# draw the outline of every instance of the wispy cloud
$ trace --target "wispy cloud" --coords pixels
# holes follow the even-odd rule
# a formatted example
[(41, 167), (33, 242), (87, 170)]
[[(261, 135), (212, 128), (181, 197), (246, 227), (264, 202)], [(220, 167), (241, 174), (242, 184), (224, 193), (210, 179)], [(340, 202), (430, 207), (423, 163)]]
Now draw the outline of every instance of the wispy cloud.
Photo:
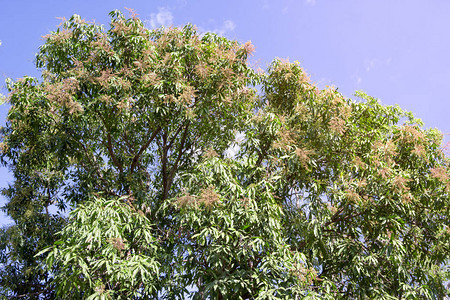
[(363, 86), (360, 85), (362, 84), (364, 80), (363, 79), (365, 78), (362, 78), (366, 75), (364, 72), (360, 71), (356, 71), (350, 76), (353, 87), (354, 85), (353, 89), (359, 89)]
[(312, 6), (316, 4), (316, 0), (307, 0), (303, 1), (308, 5), (311, 5)]
[(235, 23), (233, 21), (229, 20), (225, 20), (222, 25), (222, 26), (211, 31), (214, 31), (212, 32), (219, 34), (217, 35), (222, 35), (222, 36), (230, 32), (234, 31), (234, 30), (236, 27)]
[(321, 77), (316, 83), (317, 87), (321, 89), (326, 88), (328, 86), (333, 86), (333, 81), (330, 79), (326, 77)]
[(173, 17), (172, 12), (167, 9), (168, 8), (161, 7), (159, 8), (158, 9), (158, 13), (152, 13), (150, 16), (150, 20), (148, 21), (150, 25), (151, 28), (156, 28), (162, 26), (167, 27), (171, 25), (173, 25)]
[(202, 32), (206, 33), (207, 32), (212, 32), (217, 34), (221, 36), (223, 36), (233, 31), (236, 27), (235, 23), (233, 21), (229, 20), (225, 20), (221, 25), (212, 29), (202, 28), (204, 27), (199, 27), (199, 31)]
[(381, 66), (389, 66), (391, 63), (392, 59), (393, 58), (389, 57), (385, 59), (374, 58), (370, 59), (366, 59), (364, 63), (365, 68), (366, 72), (369, 72)]
[(370, 72), (376, 65), (377, 64), (377, 60), (373, 59), (369, 60), (368, 59), (365, 63), (365, 68), (366, 72)]

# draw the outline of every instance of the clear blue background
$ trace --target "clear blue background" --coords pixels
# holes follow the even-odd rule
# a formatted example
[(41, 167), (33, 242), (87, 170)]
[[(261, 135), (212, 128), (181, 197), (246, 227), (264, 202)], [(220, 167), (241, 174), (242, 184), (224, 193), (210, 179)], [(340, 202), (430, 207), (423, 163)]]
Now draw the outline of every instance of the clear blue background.
[[(334, 85), (346, 96), (352, 96), (355, 90), (362, 90), (379, 99), (386, 105), (399, 104), (402, 108), (412, 111), (425, 122), (425, 127), (435, 127), (450, 134), (450, 1), (442, 0), (253, 0), (198, 0), (158, 0), (72, 1), (0, 0), (0, 82), (9, 77), (15, 80), (25, 75), (40, 76), (34, 66), (34, 56), (42, 42), (42, 36), (56, 29), (61, 22), (56, 17), (69, 17), (75, 13), (87, 20), (94, 20), (98, 23), (108, 25), (108, 12), (117, 8), (124, 11), (126, 7), (135, 9), (148, 26), (196, 24), (200, 31), (212, 31), (242, 42), (251, 40), (256, 47), (253, 64), (264, 69), (274, 57), (289, 58), (291, 62), (298, 60), (319, 86)], [(4, 187), (13, 179), (6, 168), (0, 168), (0, 187)], [(8, 105), (1, 105), (0, 110), (0, 125), (5, 125)], [(8, 224), (12, 220), (0, 214), (0, 225)], [(0, 196), (0, 206), (5, 205), (5, 199)], [(0, 93), (6, 94), (3, 84)]]

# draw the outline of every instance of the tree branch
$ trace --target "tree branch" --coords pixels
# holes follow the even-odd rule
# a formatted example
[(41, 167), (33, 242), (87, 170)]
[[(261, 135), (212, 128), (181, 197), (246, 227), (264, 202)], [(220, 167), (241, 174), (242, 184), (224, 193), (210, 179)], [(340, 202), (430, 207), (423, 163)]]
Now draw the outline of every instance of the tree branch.
[(167, 197), (168, 191), (166, 190), (167, 188), (167, 166), (168, 162), (167, 153), (168, 150), (167, 145), (167, 133), (168, 132), (164, 131), (162, 136), (163, 142), (162, 146), (161, 161), (162, 172), (163, 182), (163, 199), (164, 201)]
[(344, 216), (340, 218), (333, 218), (329, 221), (324, 224), (323, 227), (325, 227), (333, 223), (344, 221), (345, 221), (352, 218), (356, 217), (363, 214), (365, 212), (363, 211), (352, 215)]
[(181, 124), (178, 128), (174, 135), (173, 136), (173, 137), (169, 143), (168, 146), (168, 148), (172, 148), (171, 147), (175, 139), (178, 135), (179, 133), (182, 129), (184, 124)]
[(119, 169), (120, 173), (123, 173), (123, 166), (117, 158), (114, 153), (112, 145), (111, 136), (110, 132), (108, 130), (107, 135), (107, 146), (108, 152), (110, 156), (113, 161), (114, 165)]
[(188, 121), (185, 126), (183, 134), (178, 148), (178, 152), (177, 157), (171, 169), (166, 181), (166, 185), (164, 188), (164, 198), (162, 199), (167, 199), (168, 195), (168, 191), (169, 191), (174, 179), (175, 173), (177, 171), (179, 162), (186, 149), (184, 149), (185, 144), (188, 133), (190, 122)]
[(113, 150), (111, 136), (108, 126), (107, 126), (105, 121), (101, 114), (98, 114), (105, 128), (106, 131), (107, 129), (107, 142), (106, 146), (109, 154), (114, 164), (119, 170), (122, 175), (123, 172), (123, 166), (119, 161), (115, 155)]
[(134, 157), (130, 168), (130, 173), (133, 173), (135, 168), (136, 168), (138, 161), (143, 152), (149, 147), (150, 143), (154, 140), (157, 135), (161, 130), (161, 127), (158, 127), (152, 134), (145, 144), (141, 146), (141, 147), (138, 152)]

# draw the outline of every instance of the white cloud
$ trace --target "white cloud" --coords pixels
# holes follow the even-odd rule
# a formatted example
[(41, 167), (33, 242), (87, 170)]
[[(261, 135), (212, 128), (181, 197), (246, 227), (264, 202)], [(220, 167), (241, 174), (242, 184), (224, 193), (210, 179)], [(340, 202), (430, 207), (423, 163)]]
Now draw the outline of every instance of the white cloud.
[(199, 27), (199, 32), (205, 33), (208, 32), (212, 32), (217, 34), (218, 35), (223, 36), (233, 31), (236, 27), (235, 23), (233, 21), (229, 20), (225, 20), (222, 24), (221, 26), (211, 29), (206, 29), (202, 27)]
[(186, 7), (188, 5), (188, 1), (186, 0), (177, 0), (176, 3), (177, 3), (177, 7), (180, 8)]
[(357, 85), (361, 84), (362, 80), (362, 79), (359, 75), (356, 79), (356, 83)]
[(220, 28), (215, 28), (217, 29), (212, 30), (212, 32), (217, 33), (217, 34), (222, 36), (226, 34), (227, 33), (234, 31), (234, 30), (236, 27), (235, 23), (233, 21), (229, 20), (225, 20)]
[(227, 30), (233, 31), (234, 30), (236, 26), (233, 21), (229, 20), (226, 20), (224, 23), (224, 29)]
[[(364, 74), (364, 72), (356, 71), (358, 72), (353, 73), (350, 77), (352, 82), (354, 86), (354, 88), (359, 89), (361, 88), (361, 85), (364, 80), (363, 81)], [(363, 74), (361, 74), (362, 72)]]
[(305, 2), (307, 5), (311, 5), (311, 6), (316, 4), (316, 0), (305, 0)]
[(375, 69), (381, 67), (379, 66), (385, 67), (390, 65), (392, 61), (392, 57), (389, 57), (385, 59), (371, 58), (373, 59), (366, 59), (364, 63), (365, 68), (366, 72), (369, 72)]
[(321, 89), (326, 88), (328, 86), (333, 86), (333, 81), (330, 79), (326, 77), (321, 77), (316, 83), (317, 86)]
[(173, 16), (171, 12), (167, 8), (161, 7), (160, 7), (157, 14), (153, 13), (151, 14), (149, 22), (151, 28), (156, 28), (162, 26), (167, 27), (171, 25), (173, 25)]
[(377, 64), (377, 60), (375, 59), (370, 59), (372, 60), (367, 60), (365, 63), (365, 68), (366, 72), (370, 72), (375, 66)]

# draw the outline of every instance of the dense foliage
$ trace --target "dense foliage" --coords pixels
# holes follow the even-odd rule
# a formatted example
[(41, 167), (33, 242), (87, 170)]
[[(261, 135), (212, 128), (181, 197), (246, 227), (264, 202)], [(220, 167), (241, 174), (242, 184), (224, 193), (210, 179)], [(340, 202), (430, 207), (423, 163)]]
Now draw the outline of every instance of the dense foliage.
[(259, 73), (250, 68), (247, 59), (254, 49), (251, 43), (240, 44), (210, 33), (199, 35), (193, 26), (148, 30), (135, 15), (128, 18), (114, 10), (109, 30), (74, 15), (55, 32), (48, 35), (37, 56), (37, 66), (42, 72), (42, 79), (26, 77), (8, 85), (10, 109), (6, 126), (2, 129), (1, 162), (14, 173), (14, 181), (4, 192), (10, 202), (3, 208), (16, 223), (0, 232), (0, 292), (5, 298), (38, 299), (265, 299), (443, 299), (450, 291), (444, 286), (449, 277), (450, 231), (450, 163), (442, 150), (442, 134), (434, 129), (423, 130), (420, 121), (395, 106), (385, 106), (361, 92), (356, 93), (359, 100), (346, 99), (333, 88), (318, 90), (298, 64), (275, 59), (266, 72)]

